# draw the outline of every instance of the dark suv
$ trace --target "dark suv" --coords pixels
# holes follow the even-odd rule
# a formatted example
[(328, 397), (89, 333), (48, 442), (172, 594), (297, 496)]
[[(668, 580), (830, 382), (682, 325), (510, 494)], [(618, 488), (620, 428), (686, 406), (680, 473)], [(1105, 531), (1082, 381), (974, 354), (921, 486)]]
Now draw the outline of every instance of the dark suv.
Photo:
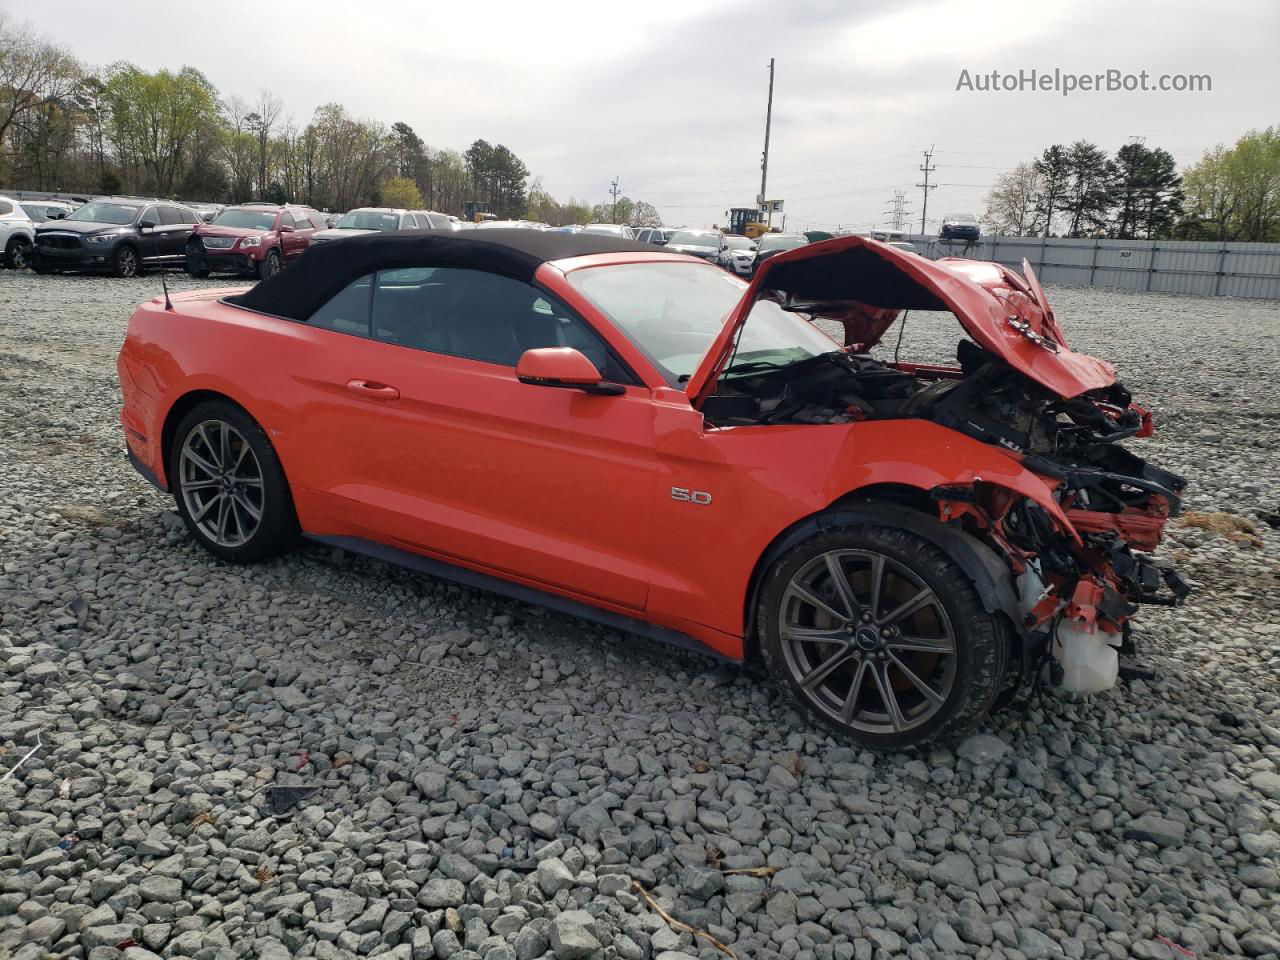
[(274, 274), (301, 255), (311, 243), (315, 232), (326, 228), (326, 222), (319, 212), (303, 206), (279, 206), (255, 203), (229, 207), (222, 210), (211, 223), (198, 225), (185, 249), (185, 269), (192, 277), (206, 277), (212, 272), (252, 273), (261, 278)]
[(51, 273), (66, 269), (108, 271), (119, 277), (134, 277), (146, 266), (180, 265), (187, 241), (199, 219), (193, 210), (176, 203), (132, 198), (105, 198), (87, 202), (65, 218), (37, 227), (30, 264), (37, 273)]
[(980, 239), (981, 232), (979, 222), (973, 214), (948, 214), (943, 219), (938, 238), (943, 241), (954, 240), (960, 240), (975, 242)]

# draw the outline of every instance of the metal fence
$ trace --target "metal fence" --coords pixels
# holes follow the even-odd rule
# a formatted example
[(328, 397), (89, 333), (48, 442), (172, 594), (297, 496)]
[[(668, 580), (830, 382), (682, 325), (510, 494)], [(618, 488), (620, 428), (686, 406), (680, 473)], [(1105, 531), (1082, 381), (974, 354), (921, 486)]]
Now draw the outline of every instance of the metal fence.
[(967, 244), (962, 241), (941, 241), (931, 236), (914, 236), (909, 239), (919, 253), (933, 259), (949, 256), (995, 261), (1018, 270), (1025, 257), (1045, 283), (1116, 288), (1141, 291), (1280, 300), (1280, 244), (1201, 241), (1077, 239), (996, 236)]

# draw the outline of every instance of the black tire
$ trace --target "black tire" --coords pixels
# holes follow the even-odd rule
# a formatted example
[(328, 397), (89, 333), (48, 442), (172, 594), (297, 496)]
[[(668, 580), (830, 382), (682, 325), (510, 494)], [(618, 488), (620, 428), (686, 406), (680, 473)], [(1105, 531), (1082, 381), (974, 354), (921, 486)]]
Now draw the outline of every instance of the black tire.
[[(875, 749), (899, 749), (951, 743), (969, 733), (988, 713), (1004, 685), (1010, 652), (1010, 629), (1002, 617), (986, 612), (969, 577), (938, 547), (911, 532), (889, 527), (853, 525), (817, 534), (787, 551), (773, 564), (762, 585), (758, 615), (763, 659), (771, 675), (785, 684), (807, 712), (844, 737)], [(832, 610), (840, 596), (828, 557), (833, 555), (852, 599)], [(893, 622), (892, 613), (928, 592), (928, 604)], [(806, 602), (795, 589), (797, 576), (801, 585), (830, 612)], [(872, 599), (870, 583), (880, 581), (878, 603)], [(851, 609), (850, 624), (835, 620), (846, 609)], [(921, 642), (893, 624), (907, 624)], [(871, 623), (863, 622), (872, 606), (876, 608)], [(918, 648), (936, 643), (937, 653)], [(832, 636), (829, 642), (805, 632)], [(805, 582), (806, 570), (818, 579)], [(857, 678), (859, 692), (849, 697)], [(917, 680), (933, 693), (927, 697)]]
[(140, 257), (136, 248), (127, 244), (122, 244), (117, 248), (112, 257), (112, 272), (116, 277), (129, 278), (138, 276), (141, 271)]
[(258, 278), (261, 280), (280, 272), (282, 268), (282, 259), (279, 251), (275, 249), (271, 249), (264, 260), (258, 262), (256, 269)]
[(28, 266), (31, 249), (31, 244), (25, 237), (19, 236), (11, 239), (5, 249), (4, 262), (7, 267), (14, 269), (23, 269)]
[[(228, 401), (213, 400), (200, 403), (183, 417), (174, 434), (168, 469), (170, 484), (178, 510), (193, 538), (213, 555), (228, 562), (251, 563), (286, 552), (297, 542), (299, 529), (286, 476), (267, 434), (245, 411)], [(197, 465), (183, 455), (189, 442), (198, 457), (219, 444), (223, 436), (216, 425), (230, 428), (231, 443), (222, 448), (231, 454), (223, 462), (235, 461), (229, 490), (226, 480), (219, 480), (220, 486), (209, 486), (214, 473)], [(196, 517), (194, 511), (204, 507), (206, 515), (216, 509), (221, 530), (222, 506), (209, 506), (209, 498), (224, 495), (228, 505), (226, 527), (229, 532), (234, 522), (243, 534), (250, 508), (260, 512), (255, 527), (238, 543), (233, 536), (220, 541), (206, 528), (211, 520)], [(256, 493), (247, 485), (242, 491), (235, 483), (235, 476), (247, 459), (236, 444), (237, 439), (248, 447), (261, 482)], [(213, 443), (208, 444), (199, 437), (208, 437)]]
[(185, 253), (184, 269), (188, 276), (198, 279), (204, 279), (208, 277), (210, 272), (204, 264), (204, 259), (197, 244), (193, 242), (188, 244)]

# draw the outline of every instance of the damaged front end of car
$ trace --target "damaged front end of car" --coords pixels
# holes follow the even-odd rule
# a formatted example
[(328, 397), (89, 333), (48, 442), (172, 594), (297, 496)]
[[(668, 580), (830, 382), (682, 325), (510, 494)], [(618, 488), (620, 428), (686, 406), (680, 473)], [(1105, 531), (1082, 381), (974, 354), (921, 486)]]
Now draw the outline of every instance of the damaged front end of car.
[[(1131, 623), (1141, 604), (1180, 604), (1190, 591), (1175, 572), (1151, 558), (1168, 520), (1178, 515), (1185, 479), (1147, 463), (1119, 444), (1154, 433), (1152, 415), (1136, 403), (1105, 361), (1070, 351), (1035, 274), (1024, 261), (1023, 275), (993, 263), (950, 258), (934, 263), (862, 238), (842, 238), (779, 256), (756, 280), (731, 324), (744, 322), (755, 301), (766, 299), (815, 321), (843, 326), (845, 349), (782, 366), (733, 362), (734, 331), (689, 387), (710, 422), (720, 425), (824, 424), (923, 419), (999, 449), (1031, 475), (1021, 490), (978, 474), (924, 491), (939, 521), (978, 538), (1004, 560), (1016, 587), (1022, 682), (1045, 674), (1068, 690), (1092, 694), (1115, 685), (1121, 654), (1135, 653)], [(948, 310), (969, 335), (958, 343), (955, 366), (878, 360), (870, 352), (905, 310)]]

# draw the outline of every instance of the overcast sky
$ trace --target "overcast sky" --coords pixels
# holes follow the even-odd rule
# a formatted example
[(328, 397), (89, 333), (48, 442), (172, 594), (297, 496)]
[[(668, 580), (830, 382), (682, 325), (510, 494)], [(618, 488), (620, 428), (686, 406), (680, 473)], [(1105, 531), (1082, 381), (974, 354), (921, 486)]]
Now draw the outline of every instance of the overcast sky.
[[(1278, 0), (1028, 2), (1024, 0), (784, 0), (648, 0), (644, 3), (544, 2), (427, 3), (420, 0), (183, 3), (0, 2), (0, 9), (66, 45), (90, 65), (125, 59), (147, 69), (193, 65), (225, 94), (253, 98), (263, 87), (276, 93), (296, 120), (305, 122), (317, 105), (336, 100), (360, 117), (410, 123), (429, 145), (462, 149), (479, 136), (511, 147), (555, 197), (601, 201), (616, 175), (626, 195), (654, 203), (670, 225), (722, 223), (726, 207), (752, 205), (759, 190), (769, 57), (777, 60), (768, 195), (786, 201), (788, 228), (882, 225), (896, 188), (904, 190), (918, 226), (921, 151), (936, 144), (929, 220), (948, 211), (983, 213), (982, 199), (994, 176), (1052, 143), (1087, 138), (1112, 152), (1133, 136), (1170, 150), (1182, 166), (1247, 130), (1280, 122), (1274, 70), (1280, 17)], [(1087, 74), (1107, 71), (1211, 75), (1211, 93), (957, 92), (962, 69), (975, 74), (1035, 68)]]

